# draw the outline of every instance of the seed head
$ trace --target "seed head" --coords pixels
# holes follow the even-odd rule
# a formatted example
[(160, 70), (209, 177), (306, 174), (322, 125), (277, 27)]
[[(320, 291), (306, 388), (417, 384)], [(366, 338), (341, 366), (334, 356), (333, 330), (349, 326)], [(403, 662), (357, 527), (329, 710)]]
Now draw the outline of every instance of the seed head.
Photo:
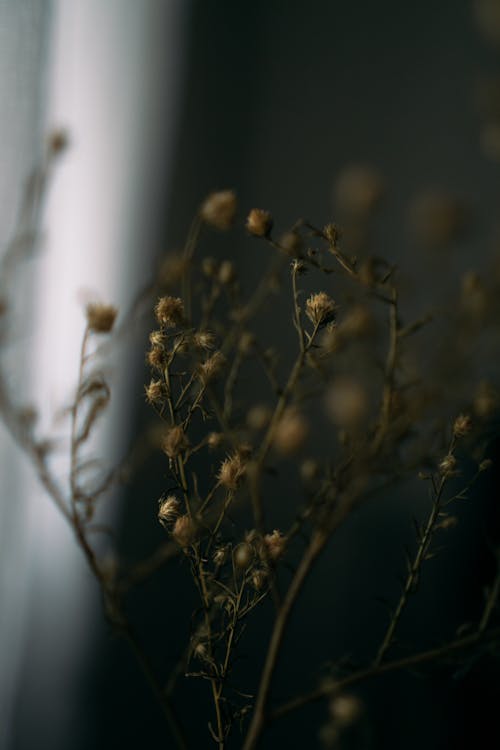
[(210, 193), (201, 206), (200, 213), (202, 219), (208, 224), (220, 230), (227, 230), (232, 226), (237, 208), (237, 202), (235, 194), (231, 189)]
[(181, 426), (178, 425), (171, 428), (167, 433), (162, 442), (162, 448), (168, 457), (172, 459), (177, 457), (184, 450), (188, 447), (188, 440)]
[(260, 591), (264, 586), (266, 582), (266, 571), (261, 569), (257, 569), (252, 572), (251, 578), (251, 582), (256, 591)]
[(216, 549), (213, 556), (213, 561), (216, 566), (220, 566), (224, 564), (227, 558), (227, 547), (221, 546)]
[(89, 329), (95, 333), (107, 333), (112, 330), (117, 314), (117, 309), (110, 305), (95, 303), (88, 303), (86, 310), (87, 324)]
[(194, 345), (197, 349), (204, 350), (210, 350), (214, 348), (215, 342), (215, 338), (214, 334), (208, 331), (200, 331), (193, 334), (193, 341)]
[(251, 564), (253, 560), (254, 555), (254, 551), (250, 544), (242, 541), (235, 549), (233, 555), (235, 566), (242, 570), (246, 570)]
[(273, 219), (270, 212), (260, 209), (255, 208), (250, 211), (246, 221), (246, 227), (250, 234), (260, 237), (267, 237), (269, 236), (273, 226)]
[(177, 498), (172, 495), (170, 495), (165, 498), (162, 498), (159, 503), (158, 518), (161, 524), (165, 525), (169, 524), (177, 518), (179, 514), (180, 504)]
[(155, 315), (158, 322), (162, 327), (167, 328), (182, 326), (184, 323), (184, 309), (182, 299), (169, 296), (164, 296), (159, 299), (155, 307)]
[(234, 491), (236, 490), (245, 472), (245, 464), (240, 454), (237, 452), (225, 458), (221, 465), (217, 477), (219, 484), (225, 487), (226, 489)]
[(147, 360), (150, 367), (158, 369), (163, 369), (164, 361), (164, 349), (160, 346), (153, 346), (147, 355)]
[(306, 303), (306, 313), (314, 326), (322, 326), (332, 322), (335, 320), (337, 306), (333, 299), (324, 292), (319, 292), (310, 296)]
[(183, 548), (190, 546), (196, 537), (196, 528), (194, 523), (188, 515), (178, 516), (173, 529), (172, 534), (175, 541)]
[(286, 545), (286, 539), (280, 531), (275, 529), (271, 534), (266, 534), (263, 540), (268, 557), (273, 561), (275, 561), (281, 557), (284, 553)]
[(162, 400), (164, 395), (164, 391), (163, 384), (161, 380), (151, 380), (149, 385), (145, 386), (146, 398), (148, 402), (152, 405)]
[(472, 427), (472, 421), (470, 416), (461, 414), (456, 419), (454, 423), (453, 429), (453, 433), (456, 438), (460, 438), (465, 436), (471, 431)]
[(220, 351), (217, 351), (204, 362), (199, 365), (199, 376), (202, 383), (206, 384), (218, 376), (221, 372), (225, 364), (225, 358)]
[(440, 461), (439, 465), (439, 469), (441, 474), (446, 477), (450, 476), (455, 473), (456, 468), (457, 464), (457, 460), (453, 454), (448, 454)]

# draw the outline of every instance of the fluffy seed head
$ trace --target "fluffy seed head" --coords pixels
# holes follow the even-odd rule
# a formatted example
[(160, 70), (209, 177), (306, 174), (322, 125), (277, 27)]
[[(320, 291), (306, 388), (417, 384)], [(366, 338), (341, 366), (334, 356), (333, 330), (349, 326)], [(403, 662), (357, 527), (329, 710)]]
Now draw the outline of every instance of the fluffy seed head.
[(260, 209), (254, 208), (249, 212), (246, 222), (246, 227), (250, 234), (260, 237), (268, 237), (273, 227), (273, 219), (270, 212)]
[(162, 400), (164, 395), (164, 391), (163, 384), (161, 380), (151, 380), (149, 385), (145, 386), (146, 399), (150, 404), (154, 404)]
[(221, 352), (217, 351), (204, 362), (199, 365), (199, 377), (203, 384), (206, 384), (218, 376), (221, 372), (225, 364), (225, 358)]
[(163, 328), (169, 328), (183, 325), (184, 321), (184, 309), (182, 299), (170, 296), (164, 296), (159, 299), (155, 307), (155, 315), (158, 322)]
[(180, 504), (177, 498), (172, 495), (170, 495), (165, 498), (162, 498), (159, 503), (158, 518), (160, 522), (163, 526), (169, 524), (177, 518), (179, 514)]
[(237, 207), (237, 202), (235, 193), (231, 190), (224, 190), (211, 193), (205, 200), (202, 205), (200, 211), (201, 218), (208, 224), (220, 230), (226, 230), (230, 228), (234, 220)]
[(272, 561), (275, 561), (281, 557), (284, 553), (286, 545), (286, 538), (280, 531), (275, 529), (271, 534), (266, 534), (263, 539), (264, 544), (266, 549), (267, 555)]
[(333, 299), (324, 292), (319, 292), (310, 296), (306, 303), (306, 314), (315, 326), (322, 326), (334, 321), (336, 313), (337, 307)]
[(240, 453), (237, 452), (227, 457), (222, 463), (217, 476), (219, 484), (225, 487), (226, 489), (234, 491), (236, 490), (245, 472), (245, 464)]
[(153, 346), (150, 350), (147, 355), (147, 360), (150, 367), (158, 369), (163, 369), (164, 359), (164, 349), (160, 346)]
[(197, 349), (204, 350), (210, 350), (214, 348), (215, 342), (215, 338), (214, 334), (208, 331), (199, 331), (193, 334), (193, 341), (194, 345)]
[(87, 324), (89, 329), (95, 333), (107, 333), (112, 330), (117, 314), (117, 309), (110, 305), (95, 303), (88, 303), (86, 310)]
[(440, 461), (439, 466), (440, 473), (444, 476), (450, 476), (456, 471), (457, 461), (454, 455), (448, 454)]

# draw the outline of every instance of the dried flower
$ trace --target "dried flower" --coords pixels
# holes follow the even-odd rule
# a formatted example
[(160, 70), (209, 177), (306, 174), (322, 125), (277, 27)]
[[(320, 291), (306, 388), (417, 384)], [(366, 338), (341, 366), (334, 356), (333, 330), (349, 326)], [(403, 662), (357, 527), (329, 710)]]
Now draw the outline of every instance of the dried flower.
[(298, 412), (294, 408), (289, 408), (283, 414), (276, 426), (273, 437), (273, 445), (279, 453), (286, 456), (291, 455), (300, 449), (307, 437), (309, 430), (309, 426), (307, 420)]
[(306, 303), (306, 314), (312, 322), (314, 326), (322, 326), (332, 322), (335, 318), (337, 307), (333, 299), (324, 292), (319, 292), (310, 296)]
[(250, 234), (260, 237), (268, 237), (273, 227), (273, 219), (270, 212), (260, 209), (255, 208), (250, 211), (246, 221), (246, 227)]
[(453, 430), (453, 434), (456, 438), (460, 438), (465, 436), (471, 431), (472, 427), (472, 421), (470, 416), (461, 414), (456, 419), (454, 423)]
[(245, 465), (240, 454), (237, 452), (225, 458), (221, 465), (217, 477), (219, 484), (230, 490), (234, 491), (238, 488), (239, 483), (245, 472)]
[(162, 448), (168, 457), (172, 459), (177, 457), (184, 450), (188, 447), (188, 440), (181, 425), (178, 425), (171, 428), (167, 433), (162, 442)]
[(117, 309), (110, 305), (95, 303), (88, 303), (86, 310), (87, 324), (89, 329), (96, 333), (107, 333), (112, 330), (117, 314)]
[(254, 588), (259, 591), (263, 588), (266, 582), (267, 575), (265, 570), (257, 569), (252, 572), (251, 578), (251, 582)]
[(234, 220), (237, 207), (237, 202), (235, 193), (231, 190), (223, 190), (209, 194), (201, 206), (200, 213), (201, 218), (208, 224), (220, 230), (226, 230), (230, 228)]
[(155, 315), (159, 324), (165, 328), (169, 328), (183, 325), (184, 321), (184, 309), (182, 299), (169, 296), (164, 296), (159, 299), (155, 307)]
[(190, 546), (196, 537), (196, 527), (191, 518), (187, 515), (183, 515), (178, 517), (173, 528), (172, 535), (175, 541), (183, 548)]
[(445, 477), (450, 476), (455, 472), (457, 464), (457, 460), (453, 454), (448, 454), (440, 461), (439, 466), (440, 473)]
[(199, 365), (199, 377), (203, 384), (206, 384), (218, 376), (221, 372), (225, 364), (225, 358), (220, 351), (217, 351), (204, 362)]
[(284, 553), (286, 545), (286, 538), (280, 531), (275, 529), (271, 534), (266, 534), (263, 540), (268, 558), (273, 561), (279, 559)]
[(254, 556), (254, 551), (251, 545), (245, 542), (242, 542), (236, 546), (233, 555), (235, 566), (242, 570), (246, 570), (251, 564), (253, 560)]
[(214, 564), (217, 566), (220, 566), (224, 564), (227, 558), (228, 547), (224, 546), (219, 546), (215, 551), (213, 557)]
[(161, 380), (151, 380), (149, 385), (145, 386), (146, 398), (150, 404), (154, 404), (162, 400), (164, 395), (164, 388), (163, 384)]
[(159, 330), (155, 330), (150, 333), (149, 338), (150, 343), (154, 347), (159, 347), (163, 346), (165, 338), (163, 331)]
[(200, 331), (193, 334), (193, 342), (195, 347), (202, 350), (210, 350), (214, 348), (215, 342), (215, 338), (214, 334), (208, 331)]
[(153, 368), (159, 369), (163, 369), (164, 363), (164, 351), (162, 347), (157, 346), (153, 346), (147, 355), (147, 360), (149, 365)]
[(176, 497), (172, 495), (170, 495), (165, 498), (162, 498), (159, 502), (158, 518), (162, 525), (167, 525), (179, 516), (180, 503)]

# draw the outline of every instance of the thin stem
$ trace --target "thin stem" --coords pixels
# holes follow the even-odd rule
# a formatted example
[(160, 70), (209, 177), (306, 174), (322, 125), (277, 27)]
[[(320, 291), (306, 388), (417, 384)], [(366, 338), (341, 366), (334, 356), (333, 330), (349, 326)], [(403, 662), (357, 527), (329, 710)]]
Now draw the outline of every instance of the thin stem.
[(464, 651), (481, 643), (493, 643), (500, 640), (500, 627), (489, 630), (477, 631), (472, 634), (455, 640), (445, 645), (413, 654), (409, 656), (375, 665), (359, 670), (348, 676), (332, 682), (327, 682), (309, 693), (297, 697), (281, 705), (270, 714), (269, 721), (275, 721), (297, 710), (336, 692), (340, 692), (352, 686), (387, 673), (399, 671), (448, 657), (457, 652)]

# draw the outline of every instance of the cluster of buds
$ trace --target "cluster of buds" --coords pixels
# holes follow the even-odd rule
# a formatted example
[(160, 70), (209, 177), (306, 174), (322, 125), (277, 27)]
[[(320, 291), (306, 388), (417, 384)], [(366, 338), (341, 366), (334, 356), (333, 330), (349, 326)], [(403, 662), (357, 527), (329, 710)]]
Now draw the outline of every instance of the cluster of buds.
[(335, 301), (324, 292), (320, 292), (311, 295), (306, 303), (306, 314), (315, 327), (318, 327), (326, 325), (334, 321), (335, 319), (337, 308)]

